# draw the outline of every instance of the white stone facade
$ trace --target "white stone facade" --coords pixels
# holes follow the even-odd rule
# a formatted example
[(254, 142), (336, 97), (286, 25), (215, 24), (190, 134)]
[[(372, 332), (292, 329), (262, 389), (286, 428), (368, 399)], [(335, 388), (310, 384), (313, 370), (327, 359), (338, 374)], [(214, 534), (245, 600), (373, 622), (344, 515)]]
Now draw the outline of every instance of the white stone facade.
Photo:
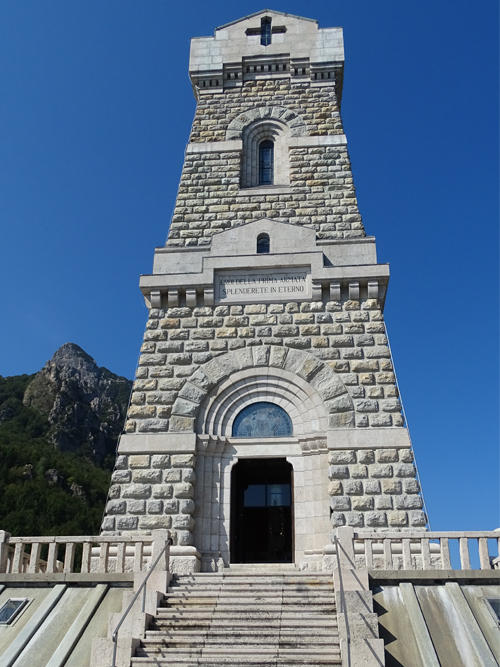
[[(408, 434), (404, 424), (383, 317), (389, 274), (387, 265), (377, 264), (374, 238), (366, 236), (358, 210), (339, 110), (343, 64), (342, 29), (319, 30), (316, 22), (265, 11), (217, 30), (215, 37), (193, 40), (190, 69), (198, 105), (166, 247), (156, 249), (153, 274), (141, 277), (141, 287), (150, 311), (125, 429), (121, 440), (103, 530), (109, 533), (170, 528), (174, 541), (172, 560), (177, 571), (220, 568), (231, 564), (231, 470), (240, 459), (286, 459), (293, 467), (293, 560), (303, 567), (320, 568), (333, 528), (346, 525), (361, 529), (409, 529), (426, 525)], [(244, 407), (263, 401), (282, 407), (292, 420), (293, 435), (273, 438), (233, 438), (233, 422)], [(275, 141), (275, 177), (273, 186), (257, 185), (257, 145), (264, 137)], [(262, 16), (271, 16), (278, 40), (265, 48), (254, 37)], [(269, 236), (270, 253), (257, 253), (257, 237)]]

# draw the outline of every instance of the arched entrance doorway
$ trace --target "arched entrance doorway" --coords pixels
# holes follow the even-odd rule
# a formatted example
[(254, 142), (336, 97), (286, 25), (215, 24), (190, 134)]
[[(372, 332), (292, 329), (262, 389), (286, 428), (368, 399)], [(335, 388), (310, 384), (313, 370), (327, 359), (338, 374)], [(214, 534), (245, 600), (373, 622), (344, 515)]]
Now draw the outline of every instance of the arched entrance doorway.
[(231, 485), (231, 563), (265, 562), (293, 562), (293, 502), (292, 465), (282, 458), (242, 459), (232, 468)]

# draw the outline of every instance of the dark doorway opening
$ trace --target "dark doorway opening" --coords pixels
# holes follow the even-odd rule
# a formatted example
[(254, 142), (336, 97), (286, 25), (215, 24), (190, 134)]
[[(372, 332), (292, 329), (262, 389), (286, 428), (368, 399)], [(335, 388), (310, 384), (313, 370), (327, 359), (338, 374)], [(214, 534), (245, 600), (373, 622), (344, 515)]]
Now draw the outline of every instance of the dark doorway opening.
[(271, 459), (242, 459), (233, 467), (231, 485), (231, 563), (257, 562), (293, 562), (293, 530), (292, 465), (283, 458)]

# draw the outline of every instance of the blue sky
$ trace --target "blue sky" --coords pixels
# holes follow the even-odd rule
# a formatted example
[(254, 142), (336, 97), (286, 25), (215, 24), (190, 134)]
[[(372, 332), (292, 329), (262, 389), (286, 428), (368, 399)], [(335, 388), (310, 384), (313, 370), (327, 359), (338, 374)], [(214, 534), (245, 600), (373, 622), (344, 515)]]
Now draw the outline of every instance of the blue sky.
[[(290, 0), (270, 8), (318, 19), (321, 27), (344, 26), (346, 61), (342, 113), (361, 211), (368, 234), (377, 236), (379, 262), (390, 262), (392, 274), (385, 314), (396, 366), (433, 529), (492, 529), (498, 527), (498, 198), (498, 80), (497, 57), (498, 9), (495, 0), (456, 1)], [(76, 342), (108, 369), (132, 378), (147, 314), (138, 287), (138, 276), (151, 270), (154, 247), (165, 243), (195, 104), (187, 72), (190, 37), (211, 35), (215, 27), (264, 8), (259, 2), (226, 1), (173, 3), (166, 0), (20, 0), (0, 5), (0, 271), (3, 289), (0, 298), (0, 375), (37, 372), (63, 342)]]

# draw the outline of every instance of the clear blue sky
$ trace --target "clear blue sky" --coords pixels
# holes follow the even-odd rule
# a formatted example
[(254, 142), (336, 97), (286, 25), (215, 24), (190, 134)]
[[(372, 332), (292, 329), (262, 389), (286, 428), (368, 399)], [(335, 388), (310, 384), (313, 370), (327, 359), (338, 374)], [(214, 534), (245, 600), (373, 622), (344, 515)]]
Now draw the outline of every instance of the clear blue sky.
[[(318, 19), (321, 27), (343, 26), (346, 52), (345, 82), (342, 112), (360, 205), (367, 233), (377, 237), (379, 261), (391, 263), (392, 276), (386, 307), (386, 320), (433, 529), (492, 529), (498, 527), (498, 297), (498, 200), (498, 85), (497, 52), (498, 12), (496, 0), (411, 0), (325, 0), (280, 2), (270, 8)], [(167, 0), (18, 0), (0, 5), (0, 214), (1, 236), (0, 375), (35, 373), (63, 342), (79, 343), (103, 367), (132, 378), (147, 314), (138, 287), (138, 276), (151, 270), (154, 247), (165, 242), (195, 104), (187, 72), (190, 37), (212, 35), (215, 27), (265, 7), (253, 1), (172, 2)]]

